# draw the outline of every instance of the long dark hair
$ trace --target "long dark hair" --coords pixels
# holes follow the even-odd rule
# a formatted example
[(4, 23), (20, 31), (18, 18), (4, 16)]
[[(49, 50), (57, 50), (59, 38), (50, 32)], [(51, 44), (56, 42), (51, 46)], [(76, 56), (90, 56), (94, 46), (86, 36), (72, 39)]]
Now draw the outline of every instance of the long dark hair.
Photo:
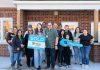
[(65, 38), (65, 30), (63, 29), (62, 28), (59, 32), (59, 37), (61, 38), (62, 37), (61, 32), (64, 31), (63, 37)]
[[(18, 32), (21, 31), (21, 33), (23, 33), (22, 30), (20, 29), (18, 29), (16, 34), (16, 38), (17, 36), (19, 39)], [(23, 34), (21, 35), (21, 39), (23, 39)]]
[(77, 31), (77, 28), (79, 28), (79, 33), (81, 33), (81, 31), (79, 27), (77, 27), (75, 30), (74, 35), (75, 37), (77, 32), (76, 29)]
[(28, 29), (28, 33), (29, 35), (29, 31), (32, 31), (32, 35), (34, 33), (32, 28), (30, 28)]
[[(40, 23), (36, 24), (41, 26), (40, 32), (43, 33), (42, 24)], [(35, 30), (35, 34), (38, 34), (39, 31), (37, 27)]]

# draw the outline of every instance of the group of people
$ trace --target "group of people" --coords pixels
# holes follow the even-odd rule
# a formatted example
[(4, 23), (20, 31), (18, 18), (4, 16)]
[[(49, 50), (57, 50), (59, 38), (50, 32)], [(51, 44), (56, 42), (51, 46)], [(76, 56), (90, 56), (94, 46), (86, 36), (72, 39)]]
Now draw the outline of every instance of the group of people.
[[(75, 64), (79, 64), (83, 66), (81, 67), (88, 67), (89, 63), (89, 56), (91, 48), (91, 44), (93, 43), (93, 36), (90, 35), (87, 30), (84, 29), (82, 32), (79, 27), (76, 28), (74, 34), (72, 34), (72, 32), (70, 30), (68, 25), (65, 25), (64, 29), (58, 29), (58, 25), (56, 23), (52, 24), (53, 23), (49, 22), (44, 29), (41, 23), (38, 23), (36, 29), (33, 30), (31, 26), (29, 26), (27, 31), (23, 34), (23, 31), (21, 29), (17, 29), (15, 26), (11, 31), (12, 32), (8, 32), (7, 35), (6, 39), (8, 44), (8, 48), (10, 55), (11, 62), (11, 66), (14, 70), (15, 66), (15, 65), (17, 61), (17, 68), (21, 68), (19, 67), (22, 66), (21, 60), (22, 62), (22, 55), (24, 50), (26, 57), (26, 63), (28, 67), (34, 66), (37, 70), (40, 70), (42, 67), (42, 62), (45, 61), (47, 65), (44, 69), (46, 69), (51, 68), (52, 70), (56, 68), (55, 67), (56, 63), (59, 67), (65, 66), (66, 68), (70, 68), (71, 64), (71, 58), (72, 54), (74, 57), (75, 59)], [(37, 49), (29, 49), (28, 46), (28, 41), (29, 35), (45, 36), (46, 38), (45, 44), (46, 46), (45, 50)], [(60, 41), (63, 39), (67, 39), (75, 42), (80, 43), (84, 46), (83, 47), (75, 46), (62, 46), (60, 43)], [(74, 51), (74, 55), (73, 54), (73, 50)]]

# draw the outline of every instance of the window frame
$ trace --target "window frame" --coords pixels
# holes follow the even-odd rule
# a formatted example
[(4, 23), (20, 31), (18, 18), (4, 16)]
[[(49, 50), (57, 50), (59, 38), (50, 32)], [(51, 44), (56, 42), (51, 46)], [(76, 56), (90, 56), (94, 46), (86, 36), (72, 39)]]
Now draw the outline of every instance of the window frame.
[(0, 23), (1, 27), (0, 25), (1, 30), (0, 28), (1, 32), (0, 30), (1, 34), (0, 32), (1, 37), (0, 40), (0, 44), (7, 44), (6, 40), (2, 38), (4, 38), (4, 37), (3, 33), (4, 34), (3, 32), (4, 28), (3, 29), (5, 19), (6, 20), (10, 20), (11, 26), (12, 29), (13, 27), (13, 18), (11, 17), (8, 18), (4, 17), (2, 18), (0, 18)]
[[(74, 25), (73, 30), (69, 30), (73, 33), (71, 34), (74, 34), (75, 28), (79, 26), (79, 22), (73, 21), (63, 21), (61, 22), (62, 28), (63, 30), (65, 25), (69, 25), (70, 26), (71, 24), (73, 27)], [(69, 26), (69, 28), (70, 28), (70, 27)]]
[(32, 25), (32, 29), (34, 30), (33, 25), (37, 26), (38, 23), (41, 23), (42, 25), (43, 21), (28, 21), (28, 25)]

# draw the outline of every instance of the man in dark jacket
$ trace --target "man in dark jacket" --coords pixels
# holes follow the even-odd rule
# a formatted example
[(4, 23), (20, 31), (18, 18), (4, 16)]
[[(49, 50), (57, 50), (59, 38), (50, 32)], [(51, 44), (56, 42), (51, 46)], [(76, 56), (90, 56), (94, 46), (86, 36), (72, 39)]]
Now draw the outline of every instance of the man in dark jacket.
[(73, 42), (73, 37), (71, 31), (69, 30), (69, 26), (67, 25), (65, 25), (65, 34), (68, 35), (69, 35), (69, 40), (72, 40)]

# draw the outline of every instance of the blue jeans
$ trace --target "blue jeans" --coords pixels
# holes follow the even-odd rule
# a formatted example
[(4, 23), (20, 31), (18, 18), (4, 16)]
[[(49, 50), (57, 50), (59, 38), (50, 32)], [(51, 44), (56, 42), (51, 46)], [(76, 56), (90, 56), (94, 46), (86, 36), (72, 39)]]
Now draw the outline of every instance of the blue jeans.
[(20, 54), (19, 59), (21, 65), (21, 61), (23, 53), (24, 52), (20, 51)]
[(11, 47), (8, 43), (8, 48), (10, 59), (12, 65), (13, 59), (13, 54), (12, 45)]
[(82, 63), (82, 57), (81, 50), (80, 49), (82, 48), (74, 47), (74, 54), (75, 62), (79, 63), (77, 62)]
[(90, 55), (91, 46), (89, 45), (90, 46), (85, 46), (81, 48), (82, 56), (82, 64), (84, 64), (88, 65), (89, 63), (89, 53)]
[(19, 52), (13, 53), (13, 61), (12, 66), (15, 66), (17, 60), (17, 65), (21, 64), (20, 63), (20, 59), (21, 53), (19, 50)]
[(42, 50), (34, 49), (34, 62), (35, 68), (38, 68), (40, 65), (41, 67), (42, 61), (43, 57), (42, 59), (43, 53), (44, 50)]

